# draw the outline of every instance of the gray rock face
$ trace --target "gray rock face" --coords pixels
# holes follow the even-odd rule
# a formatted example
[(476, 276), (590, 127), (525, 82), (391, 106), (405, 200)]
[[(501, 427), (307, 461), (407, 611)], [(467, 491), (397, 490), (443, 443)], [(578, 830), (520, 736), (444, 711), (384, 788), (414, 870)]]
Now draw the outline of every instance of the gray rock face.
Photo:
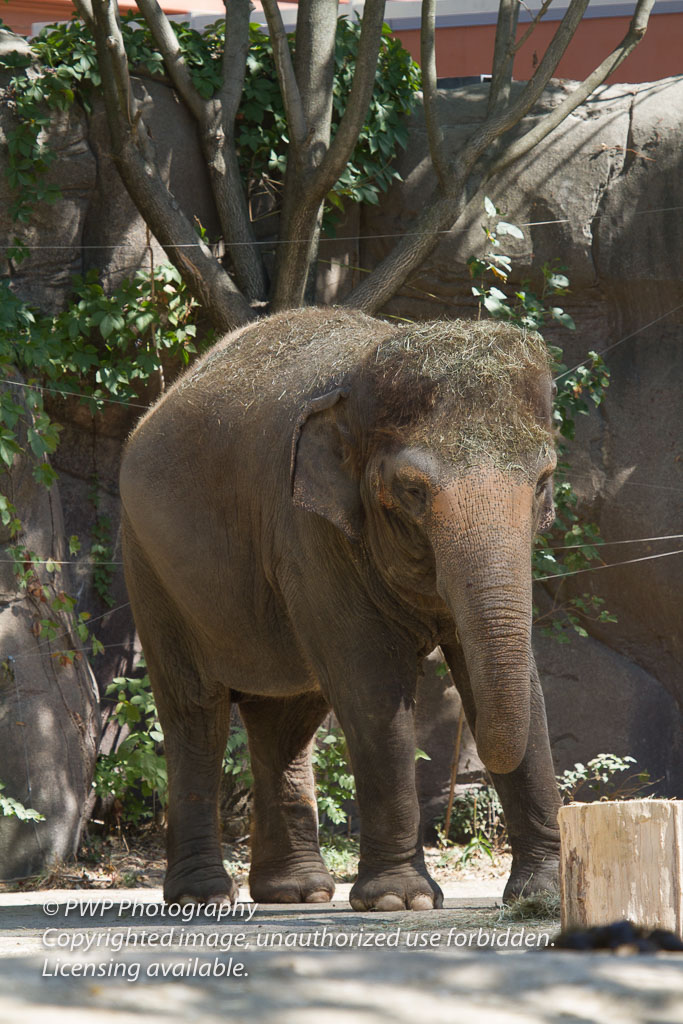
[[(534, 648), (545, 695), (552, 754), (558, 774), (580, 762), (584, 763), (602, 752), (636, 758), (634, 772), (647, 771), (659, 792), (673, 794), (681, 791), (681, 765), (683, 761), (683, 734), (680, 728), (680, 713), (675, 700), (656, 678), (629, 659), (591, 637), (577, 640), (569, 648), (552, 639), (538, 636), (534, 637)], [(632, 773), (615, 773), (614, 782), (617, 787)], [(583, 791), (579, 799), (587, 799), (588, 795)]]
[[(103, 284), (115, 287), (126, 277), (131, 277), (141, 266), (149, 270), (151, 257), (157, 264), (168, 261), (161, 247), (148, 232), (125, 188), (110, 155), (110, 144), (103, 101), (98, 99), (89, 118), (88, 135), (97, 165), (97, 175), (90, 198), (83, 233), (85, 267), (99, 269)], [(152, 80), (134, 78), (133, 87), (146, 123), (152, 125), (152, 141), (161, 175), (181, 208), (192, 219), (196, 218), (212, 240), (221, 233), (212, 199), (208, 173), (204, 164), (194, 123), (186, 108), (169, 88)]]
[[(90, 792), (99, 736), (99, 706), (94, 678), (86, 658), (80, 657), (70, 664), (60, 657), (60, 652), (82, 648), (70, 614), (50, 610), (50, 603), (61, 589), (73, 593), (67, 565), (51, 577), (42, 565), (24, 590), (18, 584), (10, 561), (0, 562), (0, 649), (3, 655), (0, 670), (0, 779), (5, 785), (4, 794), (45, 815), (45, 822), (24, 822), (15, 817), (0, 817), (0, 878), (8, 879), (45, 871), (53, 864), (76, 853), (86, 801)], [(32, 476), (33, 458), (17, 454), (12, 469), (0, 475), (0, 492), (11, 500), (25, 526), (19, 541), (39, 558), (65, 559), (64, 529), (58, 485), (48, 491)], [(10, 541), (8, 529), (0, 526), (0, 542), (3, 546)], [(58, 629), (53, 639), (44, 623), (50, 618)], [(11, 390), (17, 402), (16, 388)]]
[[(82, 253), (82, 237), (85, 217), (95, 179), (95, 161), (88, 141), (86, 119), (79, 106), (74, 105), (67, 111), (55, 111), (47, 132), (43, 131), (41, 141), (57, 154), (46, 176), (47, 183), (60, 187), (61, 195), (53, 204), (44, 203), (38, 204), (28, 225), (15, 225), (10, 218), (10, 204), (15, 197), (5, 177), (7, 133), (17, 124), (11, 104), (1, 103), (0, 108), (0, 236), (2, 243), (0, 262), (3, 276), (8, 275), (21, 298), (46, 312), (55, 313), (64, 308), (70, 294), (72, 274), (83, 272)], [(9, 265), (4, 261), (5, 247), (18, 234), (29, 249), (29, 257), (22, 262)]]

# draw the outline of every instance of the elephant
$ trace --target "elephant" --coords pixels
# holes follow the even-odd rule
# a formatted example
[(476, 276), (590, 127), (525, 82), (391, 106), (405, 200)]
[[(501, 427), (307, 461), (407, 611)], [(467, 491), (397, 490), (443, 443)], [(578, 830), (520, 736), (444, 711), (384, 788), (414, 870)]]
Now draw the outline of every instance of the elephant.
[(442, 906), (442, 892), (425, 868), (415, 781), (414, 697), (422, 660), (439, 644), (452, 671), (478, 751), (499, 791), (514, 859), (504, 898), (557, 886), (559, 794), (552, 766), (543, 698), (531, 648), (531, 552), (535, 534), (553, 522), (552, 384), (546, 347), (537, 333), (494, 321), (446, 321), (397, 325), (342, 308), (307, 308), (276, 313), (226, 336), (185, 372), (141, 419), (123, 450), (121, 473), (123, 569), (164, 732), (169, 788), (165, 900), (204, 903), (233, 900), (237, 890), (222, 864), (217, 801), (232, 702), (237, 702), (248, 734), (254, 782), (249, 886), (255, 902), (326, 902), (335, 886), (321, 857), (311, 753), (316, 730), (332, 708), (345, 734), (356, 785), (360, 819), (360, 861), (349, 899), (354, 910), (425, 910)]

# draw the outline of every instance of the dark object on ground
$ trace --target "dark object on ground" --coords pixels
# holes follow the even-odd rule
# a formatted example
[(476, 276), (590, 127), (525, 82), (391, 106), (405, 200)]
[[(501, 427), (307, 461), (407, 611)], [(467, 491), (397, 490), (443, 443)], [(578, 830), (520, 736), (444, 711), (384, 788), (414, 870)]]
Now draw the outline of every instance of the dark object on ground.
[(607, 925), (562, 932), (555, 940), (552, 948), (565, 950), (586, 951), (607, 949), (619, 952), (655, 953), (660, 951), (675, 952), (683, 952), (683, 941), (675, 933), (662, 929), (647, 929), (634, 925), (628, 919)]

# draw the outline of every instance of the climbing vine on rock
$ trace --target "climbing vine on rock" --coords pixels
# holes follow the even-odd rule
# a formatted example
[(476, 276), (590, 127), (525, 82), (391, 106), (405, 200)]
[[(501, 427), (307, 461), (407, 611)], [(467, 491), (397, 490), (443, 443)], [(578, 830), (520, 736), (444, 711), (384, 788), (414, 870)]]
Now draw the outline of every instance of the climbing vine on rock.
[[(72, 300), (63, 312), (45, 315), (15, 296), (7, 280), (0, 281), (0, 375), (6, 380), (0, 393), (0, 465), (10, 470), (17, 455), (25, 452), (33, 457), (33, 476), (49, 489), (58, 478), (48, 459), (57, 449), (61, 427), (46, 411), (46, 400), (54, 404), (58, 398), (82, 403), (94, 414), (111, 402), (146, 404), (139, 399), (147, 389), (157, 387), (164, 368), (177, 371), (214, 339), (207, 331), (197, 340), (197, 305), (189, 296), (175, 268), (161, 264), (152, 274), (142, 270), (107, 295), (94, 271), (74, 278)], [(61, 565), (52, 552), (33, 552), (22, 541), (22, 522), (8, 493), (0, 493), (0, 522), (8, 529), (12, 542), (8, 549), (20, 589), (39, 598), (41, 611), (34, 628), (43, 639), (56, 639), (64, 635), (63, 625), (53, 613), (75, 610), (76, 601), (58, 583)], [(94, 589), (108, 607), (112, 607), (112, 526), (100, 512), (97, 485), (90, 494), (95, 514), (90, 551)], [(88, 628), (89, 612), (79, 611), (74, 625), (82, 648), (95, 655), (103, 648)], [(64, 664), (71, 663), (80, 652), (64, 642), (54, 654)], [(78, 536), (69, 538), (69, 555), (77, 555), (81, 546)]]

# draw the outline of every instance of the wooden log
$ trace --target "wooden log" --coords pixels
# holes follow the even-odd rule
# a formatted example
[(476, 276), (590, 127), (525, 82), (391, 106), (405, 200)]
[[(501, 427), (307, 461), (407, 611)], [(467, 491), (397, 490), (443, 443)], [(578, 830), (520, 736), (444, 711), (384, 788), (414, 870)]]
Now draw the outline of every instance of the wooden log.
[(668, 929), (683, 937), (683, 801), (651, 800), (633, 800), (572, 804), (561, 808), (558, 814), (561, 840), (561, 916), (563, 929), (602, 925), (625, 919), (640, 927)]

